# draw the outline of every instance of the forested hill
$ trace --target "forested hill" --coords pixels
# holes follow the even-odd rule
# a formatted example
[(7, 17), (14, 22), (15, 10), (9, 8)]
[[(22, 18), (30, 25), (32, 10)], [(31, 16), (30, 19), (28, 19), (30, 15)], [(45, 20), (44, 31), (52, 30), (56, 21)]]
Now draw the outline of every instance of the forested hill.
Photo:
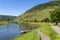
[(19, 16), (15, 21), (20, 22), (28, 22), (26, 21), (32, 22), (36, 21), (40, 22), (40, 21), (48, 19), (49, 22), (50, 16), (51, 10), (52, 12), (55, 8), (60, 6), (60, 1), (52, 1), (47, 3), (37, 5), (34, 7), (28, 10), (24, 13)]
[(4, 15), (0, 15), (0, 21), (9, 21), (7, 20), (12, 21), (17, 18), (16, 16), (12, 16)]

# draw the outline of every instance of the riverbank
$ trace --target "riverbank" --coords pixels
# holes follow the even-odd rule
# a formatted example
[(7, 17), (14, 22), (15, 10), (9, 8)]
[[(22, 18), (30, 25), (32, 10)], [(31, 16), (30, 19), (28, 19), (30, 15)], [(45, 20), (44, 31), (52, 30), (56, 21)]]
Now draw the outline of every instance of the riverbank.
[(9, 23), (6, 21), (0, 21), (0, 25), (5, 25)]
[[(27, 27), (31, 26), (35, 29), (36, 27), (39, 31), (40, 29), (40, 32), (42, 32), (49, 37), (50, 37), (51, 40), (60, 40), (60, 36), (52, 29), (50, 23), (46, 23), (34, 22), (27, 22), (29, 23), (26, 22), (21, 24), (23, 24), (23, 25)], [(17, 40), (18, 37), (20, 40), (22, 40), (20, 38), (21, 36), (20, 36), (13, 39)], [(30, 37), (29, 34), (28, 37)], [(28, 33), (29, 33), (29, 32), (28, 31)], [(22, 36), (22, 37), (23, 37), (24, 36)], [(34, 38), (35, 38), (35, 37), (34, 36)], [(27, 37), (27, 39), (28, 39), (28, 38)]]
[(38, 40), (38, 33), (34, 30), (32, 30), (32, 31), (25, 34), (22, 34), (12, 39), (13, 40)]

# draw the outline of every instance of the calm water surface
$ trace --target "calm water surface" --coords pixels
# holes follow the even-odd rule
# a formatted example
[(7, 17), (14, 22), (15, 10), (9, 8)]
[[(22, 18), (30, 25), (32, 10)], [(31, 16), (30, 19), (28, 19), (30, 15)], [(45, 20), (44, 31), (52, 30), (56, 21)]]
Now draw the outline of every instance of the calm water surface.
[(16, 24), (10, 23), (12, 24), (0, 26), (0, 40), (12, 40), (10, 39), (20, 34), (20, 30), (18, 25)]

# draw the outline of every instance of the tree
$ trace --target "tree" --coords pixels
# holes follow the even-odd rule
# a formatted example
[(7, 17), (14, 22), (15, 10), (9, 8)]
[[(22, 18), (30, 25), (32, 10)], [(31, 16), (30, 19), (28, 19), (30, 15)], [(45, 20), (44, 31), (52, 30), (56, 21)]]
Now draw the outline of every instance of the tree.
[(7, 30), (9, 27), (9, 22), (10, 20), (8, 16), (7, 19), (8, 23)]
[(59, 7), (57, 8), (53, 11), (52, 11), (50, 16), (51, 20), (51, 22), (55, 22), (57, 26), (58, 22), (60, 22), (60, 8)]
[(8, 23), (10, 20), (8, 17), (7, 19)]
[(50, 22), (50, 19), (48, 18), (44, 18), (46, 19), (41, 20), (41, 22)]
[(34, 22), (40, 22), (36, 19), (34, 19)]

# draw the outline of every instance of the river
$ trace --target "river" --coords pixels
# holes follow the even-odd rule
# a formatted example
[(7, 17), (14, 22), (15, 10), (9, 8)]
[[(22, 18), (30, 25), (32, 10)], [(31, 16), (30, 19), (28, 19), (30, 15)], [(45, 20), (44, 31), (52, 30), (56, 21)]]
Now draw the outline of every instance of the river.
[(11, 40), (12, 38), (17, 36), (20, 35), (20, 29), (18, 25), (16, 24), (11, 23), (8, 25), (1, 25), (0, 28), (0, 40)]

